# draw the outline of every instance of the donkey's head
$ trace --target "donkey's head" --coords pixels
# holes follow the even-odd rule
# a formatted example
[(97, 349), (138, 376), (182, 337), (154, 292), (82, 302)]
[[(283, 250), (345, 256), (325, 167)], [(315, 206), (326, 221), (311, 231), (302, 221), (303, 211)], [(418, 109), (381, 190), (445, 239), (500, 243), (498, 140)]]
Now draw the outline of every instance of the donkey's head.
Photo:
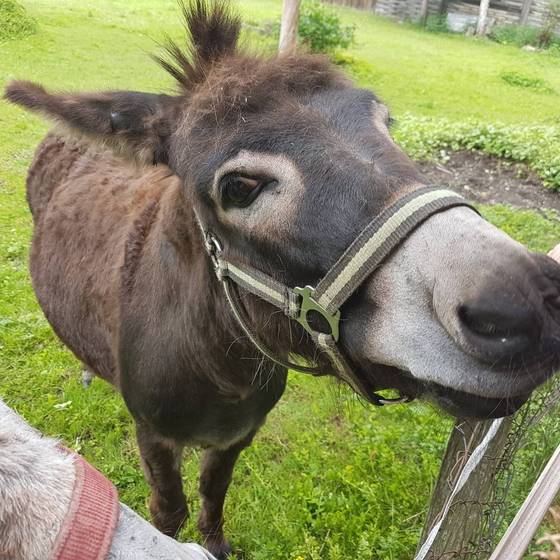
[[(8, 99), (45, 114), (143, 164), (168, 164), (184, 184), (184, 204), (194, 209), (202, 226), (220, 238), (227, 258), (253, 267), (290, 286), (314, 285), (375, 216), (398, 198), (424, 185), (414, 165), (391, 139), (389, 110), (372, 92), (356, 87), (324, 57), (305, 55), (258, 58), (241, 53), (237, 46), (240, 23), (221, 2), (210, 8), (200, 0), (184, 8), (190, 43), (185, 52), (172, 44), (161, 64), (178, 80), (181, 90), (176, 96), (123, 92), (53, 96), (38, 86), (20, 81), (8, 87)], [(432, 397), (455, 413), (485, 416), (512, 413), (558, 366), (560, 353), (560, 267), (546, 257), (532, 254), (466, 207), (441, 211), (419, 226), (343, 305), (340, 344), (367, 389), (396, 388), (408, 394)], [(260, 334), (277, 354), (286, 356), (291, 350), (311, 357), (312, 349), (296, 324), (289, 339), (290, 321), (275, 314), (272, 322), (263, 322)], [(274, 308), (250, 296), (244, 304), (251, 320), (272, 316)]]

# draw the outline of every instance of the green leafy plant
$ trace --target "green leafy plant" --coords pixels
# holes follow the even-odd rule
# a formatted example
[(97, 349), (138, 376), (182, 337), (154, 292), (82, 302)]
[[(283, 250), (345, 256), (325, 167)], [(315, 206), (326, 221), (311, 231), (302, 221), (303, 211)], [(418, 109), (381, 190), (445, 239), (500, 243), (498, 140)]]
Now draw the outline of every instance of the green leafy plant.
[(560, 37), (556, 34), (556, 30), (560, 24), (560, 0), (550, 0), (548, 6), (542, 28), (509, 24), (495, 26), (488, 35), (491, 40), (503, 44), (515, 45), (521, 47), (528, 45), (544, 49), (548, 49), (560, 46)]
[(309, 48), (313, 52), (318, 52), (331, 53), (340, 48), (348, 48), (354, 41), (354, 36), (355, 28), (351, 25), (343, 25), (337, 13), (333, 10), (316, 1), (312, 1), (302, 5), (298, 29), (299, 35), (302, 40)]
[(436, 14), (432, 15), (429, 15), (426, 20), (425, 27), (424, 27), (426, 31), (437, 33), (447, 33), (451, 32), (447, 22), (447, 16), (444, 14)]
[(543, 25), (538, 36), (538, 46), (542, 48), (549, 48), (555, 41), (556, 36), (555, 32), (560, 23), (560, 0), (549, 0), (546, 14)]
[(560, 192), (560, 128), (555, 126), (539, 125), (528, 126), (478, 123), (474, 121), (458, 123), (436, 118), (414, 116), (406, 114), (399, 119), (395, 135), (396, 140), (411, 157), (418, 160), (436, 159), (444, 150), (479, 150), (491, 155), (508, 159), (513, 161), (525, 163), (539, 175), (545, 186)]
[(506, 83), (513, 86), (527, 88), (547, 93), (554, 93), (554, 91), (543, 79), (534, 77), (529, 77), (515, 71), (506, 71), (501, 74), (501, 79)]
[(521, 47), (528, 45), (537, 46), (539, 41), (538, 39), (540, 31), (538, 28), (527, 26), (516, 25), (510, 24), (494, 26), (488, 35), (488, 37), (492, 40), (501, 44), (515, 45)]
[(548, 50), (548, 53), (554, 56), (556, 56), (560, 57), (560, 41), (552, 44)]
[(34, 19), (29, 16), (21, 5), (13, 0), (0, 0), (0, 41), (21, 38), (28, 36), (36, 32), (36, 23)]

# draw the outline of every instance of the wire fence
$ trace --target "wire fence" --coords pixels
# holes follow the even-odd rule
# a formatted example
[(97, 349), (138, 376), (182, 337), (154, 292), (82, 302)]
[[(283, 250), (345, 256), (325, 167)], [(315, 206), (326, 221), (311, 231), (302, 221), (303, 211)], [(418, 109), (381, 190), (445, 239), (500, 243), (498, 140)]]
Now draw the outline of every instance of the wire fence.
[[(498, 433), (476, 472), (453, 501), (442, 527), (427, 556), (426, 560), (487, 560), (560, 441), (560, 378), (557, 376), (537, 392), (531, 400), (517, 414), (503, 422)], [(420, 543), (424, 542), (431, 528), (439, 521), (446, 502), (465, 462), (491, 426), (491, 422), (472, 422), (465, 420), (457, 423), (451, 436)]]

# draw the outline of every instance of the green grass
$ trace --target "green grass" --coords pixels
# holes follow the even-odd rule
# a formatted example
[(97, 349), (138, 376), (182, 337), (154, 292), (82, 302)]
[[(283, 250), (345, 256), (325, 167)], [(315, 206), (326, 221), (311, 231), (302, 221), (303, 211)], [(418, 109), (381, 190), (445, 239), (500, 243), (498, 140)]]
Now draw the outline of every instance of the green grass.
[[(403, 560), (412, 555), (452, 421), (425, 404), (376, 410), (359, 404), (349, 392), (328, 382), (292, 374), (286, 396), (273, 412), (254, 445), (244, 453), (238, 465), (226, 509), (227, 530), (236, 547), (245, 549), (249, 560), (312, 559), (333, 560), (357, 556), (364, 559)], [(35, 302), (26, 265), (32, 225), (24, 196), (24, 178), (35, 147), (47, 128), (41, 120), (5, 103), (0, 103), (0, 394), (36, 427), (79, 451), (118, 485), (121, 499), (145, 515), (148, 490), (141, 474), (131, 420), (118, 394), (98, 379), (87, 392), (80, 386), (80, 365), (55, 337)], [(558, 99), (549, 94), (507, 86), (500, 77), (505, 70), (536, 76), (560, 92), (559, 61), (484, 41), (433, 34), (343, 9), (344, 22), (357, 24), (358, 44), (351, 50), (358, 82), (379, 92), (399, 114), (445, 118), (453, 121), (473, 117), (486, 121), (525, 124), (557, 123)], [(109, 88), (169, 90), (172, 82), (147, 57), (166, 32), (178, 38), (180, 30), (173, 0), (101, 0), (85, 5), (72, 0), (22, 2), (38, 25), (36, 34), (0, 44), (0, 85), (16, 77), (36, 80), (52, 87), (79, 90)], [(534, 250), (546, 251), (560, 239), (560, 219), (552, 212), (517, 211), (503, 206), (482, 208), (486, 217)], [(240, 5), (245, 16), (256, 23), (279, 15), (281, 2), (250, 0)], [(197, 513), (196, 482), (198, 452), (194, 451), (185, 460), (185, 488)], [(181, 535), (185, 540), (198, 538), (192, 520)]]
[(544, 54), (528, 53), (512, 46), (498, 45), (489, 41), (451, 34), (430, 34), (411, 26), (396, 27), (393, 22), (373, 17), (364, 17), (359, 11), (347, 9), (345, 22), (356, 23), (357, 46), (349, 50), (349, 55), (371, 67), (357, 78), (362, 85), (375, 89), (397, 115), (406, 111), (419, 115), (444, 116), (453, 120), (474, 119), (484, 121), (527, 124), (529, 114), (531, 122), (559, 124), (558, 97), (542, 92), (516, 88), (502, 81), (501, 75), (505, 72), (513, 72), (538, 78), (555, 90), (560, 91), (560, 58)]

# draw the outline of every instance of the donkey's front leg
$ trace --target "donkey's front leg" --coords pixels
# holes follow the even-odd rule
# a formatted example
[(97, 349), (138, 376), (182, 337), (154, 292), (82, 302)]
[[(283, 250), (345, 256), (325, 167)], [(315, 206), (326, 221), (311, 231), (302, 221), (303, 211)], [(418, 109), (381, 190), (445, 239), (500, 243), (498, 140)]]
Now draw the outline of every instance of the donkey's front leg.
[(162, 437), (149, 428), (137, 423), (137, 436), (143, 469), (151, 489), (149, 507), (154, 525), (164, 534), (175, 537), (187, 518), (188, 514), (187, 502), (182, 488), (181, 471), (181, 463), (183, 447), (178, 442)]
[(223, 509), (226, 493), (231, 481), (234, 466), (242, 450), (251, 444), (255, 431), (241, 441), (224, 450), (210, 449), (205, 452), (202, 462), (199, 488), (201, 499), (201, 509), (198, 521), (198, 526), (204, 538), (204, 546), (219, 560), (225, 559), (232, 552), (231, 547), (223, 532)]

